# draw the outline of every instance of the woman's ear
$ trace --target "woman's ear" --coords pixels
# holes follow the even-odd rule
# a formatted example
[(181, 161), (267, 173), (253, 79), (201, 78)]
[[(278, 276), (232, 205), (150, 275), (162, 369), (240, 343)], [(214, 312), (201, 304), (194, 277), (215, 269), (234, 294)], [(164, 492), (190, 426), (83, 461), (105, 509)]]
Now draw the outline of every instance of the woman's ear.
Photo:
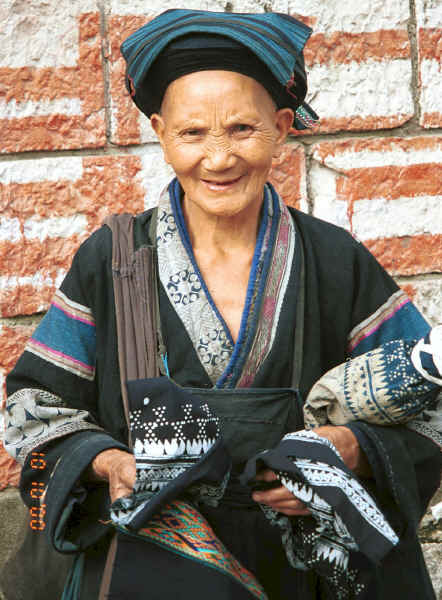
[(294, 120), (294, 113), (292, 109), (288, 108), (283, 108), (275, 112), (275, 123), (278, 134), (275, 141), (277, 145), (283, 144), (286, 139), (289, 132), (293, 124)]
[(151, 125), (158, 138), (159, 142), (162, 147), (165, 161), (169, 163), (164, 142), (164, 137), (165, 125), (164, 121), (162, 117), (159, 113), (153, 113), (150, 118)]

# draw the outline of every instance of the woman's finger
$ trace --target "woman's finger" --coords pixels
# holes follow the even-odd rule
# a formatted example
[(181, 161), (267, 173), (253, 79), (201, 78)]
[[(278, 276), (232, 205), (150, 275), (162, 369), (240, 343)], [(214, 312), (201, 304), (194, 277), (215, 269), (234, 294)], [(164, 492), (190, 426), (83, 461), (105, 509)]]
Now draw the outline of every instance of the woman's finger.
[(310, 516), (311, 514), (309, 510), (309, 509), (304, 508), (306, 509), (273, 509), (277, 512), (279, 512), (287, 516)]
[(260, 481), (271, 482), (276, 480), (278, 478), (277, 477), (273, 470), (267, 469), (261, 471), (256, 475), (255, 479)]
[(280, 501), (292, 500), (296, 499), (294, 495), (285, 487), (281, 485), (280, 487), (275, 488), (268, 490), (261, 491), (257, 491), (253, 493), (253, 498), (260, 502), (268, 503), (272, 503)]
[(123, 484), (118, 484), (114, 485), (110, 485), (110, 492), (111, 502), (115, 502), (118, 499), (125, 496), (129, 496), (132, 492), (132, 488), (129, 487)]

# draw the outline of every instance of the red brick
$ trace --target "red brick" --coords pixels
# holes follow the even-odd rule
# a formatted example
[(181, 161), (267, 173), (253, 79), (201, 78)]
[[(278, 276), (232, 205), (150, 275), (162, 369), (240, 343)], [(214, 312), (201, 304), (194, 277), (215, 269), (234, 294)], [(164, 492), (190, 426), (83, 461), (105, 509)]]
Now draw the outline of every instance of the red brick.
[(402, 197), (411, 197), (423, 195), (436, 195), (442, 192), (442, 164), (426, 163), (399, 167), (391, 165), (380, 167), (347, 170), (343, 176), (338, 177), (336, 191), (339, 200), (355, 201), (361, 199), (377, 198), (382, 197), (390, 200)]
[(440, 60), (442, 57), (442, 29), (438, 28), (420, 28), (418, 32), (418, 37), (419, 59)]
[(8, 487), (18, 487), (20, 478), (21, 468), (20, 464), (15, 461), (5, 450), (2, 443), (0, 441), (0, 491)]
[(325, 118), (320, 116), (320, 120), (318, 125), (314, 130), (298, 131), (292, 130), (291, 133), (295, 135), (307, 135), (331, 133), (342, 131), (370, 131), (382, 129), (390, 129), (401, 126), (409, 121), (413, 115), (409, 114), (399, 114), (392, 116), (371, 116), (363, 117), (356, 115), (349, 117), (343, 117)]
[(109, 21), (109, 34), (111, 42), (110, 51), (110, 88), (112, 100), (112, 109), (114, 124), (112, 135), (112, 142), (122, 145), (136, 144), (140, 142), (140, 136), (138, 120), (139, 118), (139, 112), (126, 89), (124, 77), (125, 77), (125, 62), (120, 51), (120, 45), (128, 36), (147, 22), (146, 17), (140, 16), (112, 16)]
[(6, 373), (10, 371), (13, 367), (23, 351), (26, 344), (29, 338), (32, 334), (36, 326), (20, 325), (12, 327), (4, 325), (0, 327), (0, 368)]
[(273, 160), (272, 169), (270, 176), (270, 180), (277, 190), (286, 204), (299, 209), (301, 200), (305, 200), (305, 180), (306, 176), (305, 155), (304, 148), (300, 145), (286, 144), (282, 149), (278, 157)]
[(15, 69), (0, 68), (0, 97), (8, 101), (15, 99), (18, 103), (27, 100), (37, 101), (44, 99), (77, 98), (81, 100), (83, 112), (81, 116), (68, 116), (59, 114), (47, 116), (6, 119), (0, 119), (1, 152), (18, 152), (28, 150), (83, 148), (104, 146), (106, 142), (104, 111), (104, 84), (101, 54), (100, 19), (98, 13), (84, 13), (79, 18), (79, 58), (77, 67), (43, 68), (24, 67)]
[[(68, 238), (46, 238), (41, 242), (36, 239), (23, 238), (17, 243), (6, 241), (0, 242), (0, 265), (2, 265), (2, 275), (22, 277), (38, 273), (55, 281), (59, 270), (66, 270), (69, 266), (74, 253), (83, 239), (101, 224), (107, 214), (126, 212), (141, 212), (144, 208), (145, 191), (140, 181), (141, 161), (138, 156), (83, 157), (83, 177), (76, 181), (38, 182), (22, 184), (15, 183), (0, 186), (0, 209), (4, 218), (18, 218), (22, 227), (28, 218), (37, 216), (43, 218), (81, 214), (87, 217), (87, 226), (83, 235), (74, 235)], [(12, 316), (20, 314), (32, 314), (46, 306), (54, 291), (53, 284), (35, 287), (31, 284), (26, 284), (13, 288), (9, 287), (0, 291), (0, 316)]]
[(420, 236), (389, 238), (365, 241), (364, 244), (373, 253), (388, 272), (393, 275), (413, 275), (421, 273), (442, 272), (442, 235), (420, 235)]
[(338, 155), (346, 152), (381, 151), (385, 152), (398, 149), (410, 153), (421, 150), (426, 150), (430, 151), (438, 149), (442, 142), (442, 136), (425, 136), (409, 138), (392, 137), (384, 138), (381, 137), (377, 138), (370, 137), (362, 138), (346, 138), (341, 140), (323, 141), (314, 146), (315, 152), (319, 159), (323, 161), (328, 157)]
[(304, 54), (307, 66), (311, 67), (315, 64), (347, 64), (354, 61), (359, 62), (368, 60), (383, 61), (399, 58), (410, 58), (410, 44), (407, 32), (403, 30), (379, 30), (372, 32), (363, 32), (355, 33), (335, 31), (328, 34), (322, 33), (313, 34), (306, 44)]

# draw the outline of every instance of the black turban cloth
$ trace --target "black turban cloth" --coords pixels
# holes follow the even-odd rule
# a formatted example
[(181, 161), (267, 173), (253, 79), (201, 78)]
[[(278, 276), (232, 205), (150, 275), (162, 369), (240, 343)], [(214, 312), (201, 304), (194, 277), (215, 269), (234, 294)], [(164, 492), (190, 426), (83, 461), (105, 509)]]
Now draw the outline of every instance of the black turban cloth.
[(139, 109), (149, 117), (154, 113), (159, 113), (164, 95), (168, 86), (175, 80), (190, 73), (208, 70), (216, 70), (233, 71), (251, 77), (260, 83), (267, 91), (275, 103), (278, 109), (288, 107), (295, 112), (301, 104), (306, 94), (307, 87), (304, 79), (295, 76), (295, 84), (288, 93), (286, 87), (282, 86), (266, 65), (250, 50), (235, 40), (220, 35), (200, 33), (202, 34), (189, 34), (170, 42), (152, 64), (149, 74), (137, 91), (135, 101)]
[(160, 110), (162, 100), (168, 85), (176, 79), (189, 73), (207, 70), (230, 70), (252, 77), (267, 90), (278, 108), (290, 107), (295, 113), (295, 127), (300, 130), (314, 127), (319, 118), (305, 100), (307, 89), (307, 78), (303, 55), (303, 49), (312, 32), (311, 28), (289, 15), (275, 12), (253, 13), (231, 13), (184, 9), (170, 9), (160, 14), (129, 36), (121, 45), (121, 51), (126, 63), (126, 87), (137, 107), (149, 117)]

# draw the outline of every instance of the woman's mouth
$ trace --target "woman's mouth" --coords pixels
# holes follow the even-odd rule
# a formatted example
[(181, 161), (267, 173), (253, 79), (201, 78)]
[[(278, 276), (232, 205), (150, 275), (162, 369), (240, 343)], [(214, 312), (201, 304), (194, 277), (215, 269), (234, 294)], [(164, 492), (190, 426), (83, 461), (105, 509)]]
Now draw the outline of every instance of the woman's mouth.
[(203, 184), (211, 190), (214, 191), (224, 191), (230, 188), (234, 185), (240, 180), (242, 176), (239, 176), (238, 178), (220, 181), (202, 179)]

